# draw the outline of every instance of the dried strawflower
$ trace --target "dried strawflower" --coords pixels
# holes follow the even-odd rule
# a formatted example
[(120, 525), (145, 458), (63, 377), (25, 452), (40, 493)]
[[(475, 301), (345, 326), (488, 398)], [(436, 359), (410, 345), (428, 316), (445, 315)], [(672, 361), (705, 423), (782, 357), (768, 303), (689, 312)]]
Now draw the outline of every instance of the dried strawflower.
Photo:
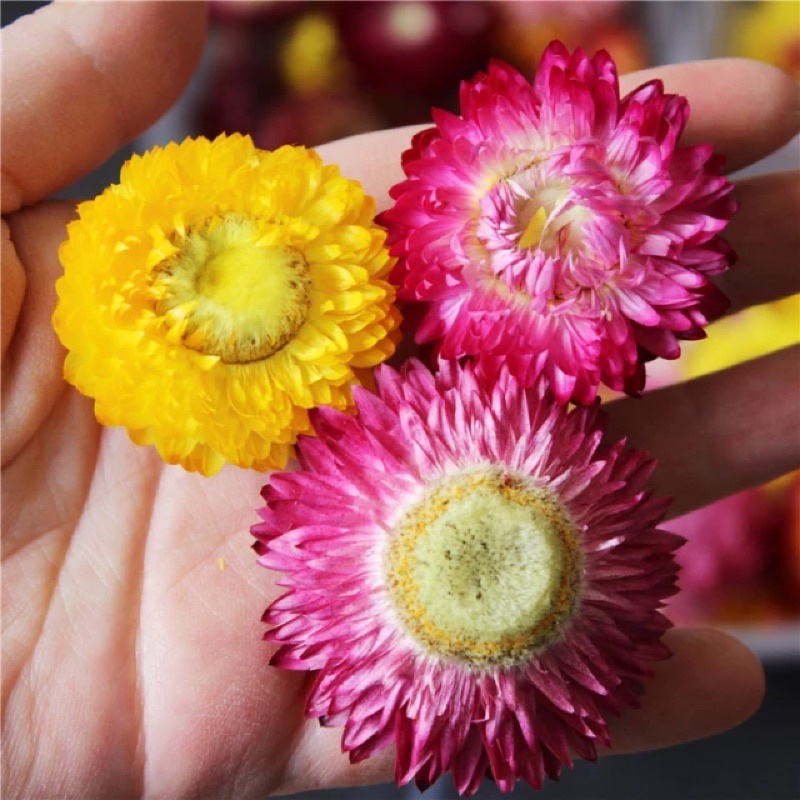
[(526, 389), (504, 369), (492, 384), (470, 365), (442, 363), (436, 376), (414, 360), (399, 373), (384, 365), (376, 371), (377, 394), (355, 389), (356, 418), (324, 407), (311, 412), (317, 438), (300, 437), (298, 471), (273, 474), (263, 492), (262, 522), (253, 527), (261, 565), (284, 573), (278, 582), (288, 590), (266, 610), (267, 639), (279, 645), (272, 663), (288, 670), (318, 670), (305, 712), (327, 726), (344, 726), (342, 745), (354, 762), (396, 744), (396, 781), (426, 787), (450, 769), (459, 793), (473, 794), (486, 774), (507, 791), (519, 777), (537, 787), (577, 756), (593, 759), (597, 743), (608, 745), (607, 716), (638, 702), (641, 678), (651, 673), (646, 662), (669, 655), (660, 638), (670, 624), (658, 609), (675, 590), (677, 536), (656, 529), (668, 501), (651, 497), (644, 487), (654, 462), (643, 454), (601, 445), (602, 425), (597, 407), (566, 410), (541, 381)]
[(64, 374), (81, 392), (94, 398), (97, 418), (104, 424), (125, 426), (136, 443), (154, 445), (165, 460), (210, 475), (226, 461), (259, 469), (285, 466), (298, 432), (309, 431), (307, 410), (321, 403), (343, 408), (351, 404), (351, 387), (366, 370), (393, 354), (398, 321), (392, 286), (385, 280), (392, 263), (385, 246), (385, 232), (373, 222), (374, 201), (365, 195), (359, 183), (341, 176), (336, 166), (325, 166), (314, 151), (288, 145), (273, 152), (259, 151), (248, 137), (235, 135), (173, 143), (132, 158), (122, 169), (120, 181), (95, 199), (81, 204), (60, 254), (65, 272), (57, 284), (59, 302), (52, 321), (68, 352)]
[(592, 402), (600, 383), (636, 394), (644, 386), (644, 362), (654, 357), (677, 358), (681, 339), (702, 338), (704, 325), (724, 311), (728, 301), (708, 278), (726, 269), (734, 254), (718, 236), (737, 207), (728, 196), (733, 185), (719, 174), (723, 160), (707, 145), (677, 146), (690, 111), (684, 97), (665, 94), (660, 81), (649, 81), (620, 100), (616, 67), (603, 50), (590, 59), (580, 49), (571, 54), (557, 41), (546, 49), (532, 84), (512, 68), (498, 61), (461, 88), (461, 116), (435, 110), (435, 126), (417, 134), (402, 159), (407, 179), (391, 189), (395, 204), (378, 219), (389, 228), (390, 251), (400, 259), (393, 277), (400, 284), (399, 299), (428, 303), (425, 319), (416, 336), (419, 342), (437, 341), (442, 357), (478, 356), (488, 374), (496, 374), (503, 363), (527, 386), (544, 373), (559, 401)]

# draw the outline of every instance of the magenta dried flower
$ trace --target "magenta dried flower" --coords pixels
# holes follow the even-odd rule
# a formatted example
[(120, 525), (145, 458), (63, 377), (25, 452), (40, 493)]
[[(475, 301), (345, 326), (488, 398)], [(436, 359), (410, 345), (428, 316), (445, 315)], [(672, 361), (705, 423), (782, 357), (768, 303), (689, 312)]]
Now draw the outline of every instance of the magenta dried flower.
[(507, 791), (521, 778), (537, 788), (576, 756), (593, 760), (597, 744), (609, 745), (606, 717), (638, 703), (641, 679), (650, 674), (648, 662), (670, 654), (660, 638), (670, 624), (659, 609), (675, 589), (677, 536), (657, 529), (668, 501), (651, 497), (644, 487), (655, 463), (647, 455), (601, 444), (602, 420), (598, 407), (566, 409), (540, 380), (526, 389), (504, 367), (492, 383), (470, 364), (440, 363), (437, 375), (413, 360), (399, 373), (386, 366), (376, 370), (377, 395), (356, 387), (357, 418), (325, 407), (311, 412), (317, 436), (300, 438), (298, 471), (274, 474), (263, 492), (262, 522), (253, 527), (261, 565), (283, 573), (278, 582), (287, 591), (266, 610), (267, 639), (279, 645), (271, 663), (287, 670), (318, 670), (305, 712), (326, 726), (343, 726), (342, 747), (356, 763), (391, 745), (396, 745), (396, 781), (426, 787), (450, 770), (459, 793), (473, 794), (486, 775)]
[(461, 116), (435, 110), (435, 126), (417, 134), (402, 159), (407, 179), (391, 189), (395, 204), (378, 218), (389, 230), (389, 243), (399, 262), (394, 273), (401, 300), (426, 303), (426, 316), (416, 335), (419, 343), (436, 342), (442, 358), (478, 357), (489, 375), (496, 375), (503, 363), (526, 386), (544, 373), (559, 401), (592, 402), (600, 383), (635, 394), (644, 387), (644, 362), (654, 357), (677, 358), (680, 340), (702, 338), (705, 325), (726, 310), (727, 300), (708, 278), (725, 270), (735, 255), (719, 236), (737, 207), (729, 195), (734, 186), (720, 174), (723, 160), (709, 145), (677, 146), (690, 112), (686, 98), (664, 93), (661, 81), (650, 81), (620, 99), (616, 66), (603, 50), (590, 59), (580, 49), (571, 54), (556, 41), (545, 52), (532, 84), (510, 66), (497, 62), (461, 88)]

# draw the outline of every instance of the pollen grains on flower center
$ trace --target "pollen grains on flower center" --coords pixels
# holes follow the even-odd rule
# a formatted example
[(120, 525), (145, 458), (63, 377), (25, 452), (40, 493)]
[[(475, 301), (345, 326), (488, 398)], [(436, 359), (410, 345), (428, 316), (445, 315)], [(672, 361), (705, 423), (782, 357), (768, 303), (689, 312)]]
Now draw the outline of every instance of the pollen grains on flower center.
[(310, 276), (308, 266), (302, 254), (288, 243), (279, 226), (238, 215), (212, 217), (199, 227), (174, 234), (171, 241), (176, 251), (153, 268), (150, 287), (157, 316), (167, 324), (167, 338), (206, 355), (218, 356), (226, 364), (241, 364), (265, 359), (285, 346), (303, 325), (310, 306)]
[(452, 659), (478, 670), (522, 663), (559, 636), (577, 607), (581, 570), (581, 556), (575, 532), (569, 518), (549, 491), (535, 486), (527, 478), (490, 467), (443, 477), (398, 518), (386, 555), (385, 567), (390, 601), (404, 629), (422, 649), (444, 660)]

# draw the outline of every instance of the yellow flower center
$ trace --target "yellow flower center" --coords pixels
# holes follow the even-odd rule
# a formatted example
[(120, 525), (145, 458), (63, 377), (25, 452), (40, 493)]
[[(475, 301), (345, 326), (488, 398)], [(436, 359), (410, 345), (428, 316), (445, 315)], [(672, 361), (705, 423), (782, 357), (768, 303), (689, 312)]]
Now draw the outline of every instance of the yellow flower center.
[(520, 249), (540, 249), (549, 255), (582, 249), (583, 243), (582, 228), (585, 223), (594, 219), (594, 215), (585, 205), (573, 204), (564, 209), (560, 207), (568, 192), (567, 188), (559, 185), (545, 187), (530, 197), (520, 209), (517, 224), (521, 234), (518, 244)]
[(173, 243), (177, 251), (156, 265), (150, 278), (156, 313), (168, 324), (168, 339), (206, 355), (218, 356), (225, 363), (238, 364), (262, 360), (277, 352), (293, 338), (304, 322), (310, 305), (310, 276), (307, 263), (300, 252), (286, 243), (274, 227), (243, 216), (230, 215), (213, 218), (200, 227), (175, 236)]
[(549, 491), (531, 485), (526, 478), (491, 468), (444, 477), (399, 518), (385, 558), (389, 598), (406, 632), (424, 649), (439, 657), (453, 659), (478, 670), (522, 663), (559, 636), (576, 609), (581, 575), (580, 549), (572, 523)]

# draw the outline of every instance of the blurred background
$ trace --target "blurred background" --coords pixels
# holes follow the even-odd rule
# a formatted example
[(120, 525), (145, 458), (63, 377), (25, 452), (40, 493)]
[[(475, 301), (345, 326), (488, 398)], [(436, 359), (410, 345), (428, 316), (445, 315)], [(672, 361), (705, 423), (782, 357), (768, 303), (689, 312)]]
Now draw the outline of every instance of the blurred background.
[[(732, 55), (764, 60), (800, 79), (800, 2), (773, 0), (754, 2), (629, 2), (618, 0), (547, 1), (345, 2), (212, 0), (209, 42), (197, 76), (171, 113), (94, 174), (62, 194), (72, 197), (91, 196), (116, 179), (120, 164), (133, 152), (192, 135), (239, 131), (251, 134), (258, 146), (269, 149), (288, 143), (312, 146), (363, 131), (429, 121), (432, 106), (457, 110), (459, 81), (484, 68), (491, 57), (500, 57), (531, 76), (544, 47), (555, 37), (589, 52), (607, 48), (622, 72), (673, 62)], [(688, 538), (681, 552), (682, 590), (668, 611), (682, 625), (711, 624), (727, 628), (755, 649), (767, 670), (767, 698), (763, 709), (741, 728), (716, 738), (655, 753), (604, 759), (595, 765), (581, 764), (538, 792), (522, 786), (506, 797), (579, 800), (798, 800), (800, 793), (800, 473), (731, 498), (664, 525)], [(660, 362), (649, 370), (651, 387), (698, 376), (800, 341), (800, 295), (725, 319), (710, 328), (708, 340), (686, 344), (678, 362)], [(296, 800), (388, 800), (421, 797), (413, 787), (335, 790), (296, 795)], [(769, 158), (745, 171), (750, 174), (800, 167), (800, 144), (797, 139)], [(45, 3), (4, 1), (0, 6), (3, 26)], [(457, 796), (447, 777), (424, 794), (431, 800)], [(488, 782), (477, 797), (486, 800), (503, 796)]]

